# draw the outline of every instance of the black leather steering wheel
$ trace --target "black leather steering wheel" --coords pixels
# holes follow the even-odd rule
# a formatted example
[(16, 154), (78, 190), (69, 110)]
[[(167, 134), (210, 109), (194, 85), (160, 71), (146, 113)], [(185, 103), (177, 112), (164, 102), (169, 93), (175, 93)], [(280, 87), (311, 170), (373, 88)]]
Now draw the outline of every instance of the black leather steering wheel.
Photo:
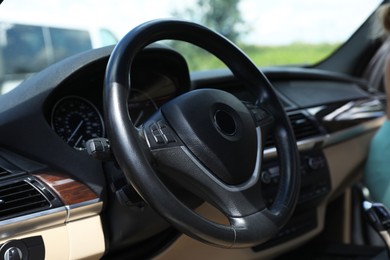
[[(299, 167), (299, 158), (295, 139), (288, 118), (269, 81), (244, 53), (224, 37), (200, 25), (184, 21), (170, 20), (154, 20), (143, 24), (130, 31), (116, 46), (109, 60), (104, 86), (104, 103), (106, 123), (111, 146), (116, 159), (127, 178), (143, 199), (176, 228), (193, 238), (213, 245), (230, 248), (248, 247), (260, 244), (272, 238), (286, 222), (294, 210), (300, 186)], [(129, 117), (128, 98), (132, 88), (130, 71), (135, 57), (143, 48), (152, 43), (163, 39), (180, 40), (194, 44), (212, 53), (226, 64), (237, 78), (246, 85), (249, 91), (258, 98), (256, 104), (245, 104), (229, 93), (214, 89), (206, 89), (190, 91), (168, 102), (140, 127), (136, 128)], [(261, 192), (261, 171), (264, 137), (269, 130), (273, 132), (278, 154), (280, 169), (280, 185), (272, 206), (266, 207)], [(216, 207), (228, 218), (230, 224), (226, 225), (215, 223), (197, 214), (178, 199), (167, 187), (161, 179), (162, 174), (174, 180), (180, 185)]]

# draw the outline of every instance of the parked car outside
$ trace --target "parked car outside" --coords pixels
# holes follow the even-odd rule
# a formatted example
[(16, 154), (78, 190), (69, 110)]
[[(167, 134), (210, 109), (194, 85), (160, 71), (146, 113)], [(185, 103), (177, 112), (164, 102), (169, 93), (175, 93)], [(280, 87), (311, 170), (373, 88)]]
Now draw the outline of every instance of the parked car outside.
[(80, 52), (109, 45), (115, 44), (117, 41), (116, 37), (107, 29), (99, 28), (65, 27), (61, 27), (53, 24), (47, 25), (37, 25), (29, 23), (24, 24), (15, 22), (4, 21), (0, 21), (1, 48), (0, 71), (0, 80), (1, 84), (0, 89), (1, 93), (6, 93), (17, 85), (28, 76), (41, 70), (49, 65)]

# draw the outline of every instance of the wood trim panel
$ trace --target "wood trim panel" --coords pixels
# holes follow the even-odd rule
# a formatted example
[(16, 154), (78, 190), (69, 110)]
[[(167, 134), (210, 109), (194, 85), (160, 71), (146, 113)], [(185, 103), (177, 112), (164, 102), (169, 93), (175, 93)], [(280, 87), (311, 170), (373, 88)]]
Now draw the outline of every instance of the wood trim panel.
[(89, 187), (82, 183), (74, 179), (68, 175), (62, 173), (52, 172), (47, 172), (43, 173), (39, 173), (33, 175), (36, 177), (48, 186), (58, 195), (62, 202), (66, 205), (71, 205), (80, 203), (85, 202), (91, 200), (97, 199), (98, 197), (95, 192), (92, 191)]

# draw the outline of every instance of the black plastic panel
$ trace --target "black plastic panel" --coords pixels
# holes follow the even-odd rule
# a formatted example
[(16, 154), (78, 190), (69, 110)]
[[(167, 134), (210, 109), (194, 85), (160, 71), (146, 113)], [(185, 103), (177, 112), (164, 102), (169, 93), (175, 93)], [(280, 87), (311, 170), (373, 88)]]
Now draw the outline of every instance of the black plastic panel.
[[(316, 150), (300, 154), (301, 160), (301, 186), (300, 193), (297, 205), (292, 217), (274, 238), (264, 244), (252, 248), (255, 252), (277, 245), (291, 239), (293, 239), (314, 229), (317, 227), (317, 218), (316, 207), (325, 197), (331, 191), (331, 184), (329, 170), (323, 153), (319, 150)], [(262, 180), (263, 184), (262, 191), (268, 207), (272, 205), (279, 183), (279, 166), (273, 162), (269, 162), (263, 167), (262, 176)]]
[(286, 97), (292, 101), (301, 108), (310, 107), (332, 103), (343, 101), (347, 101), (365, 98), (369, 97), (368, 93), (363, 90), (355, 83), (333, 81), (303, 80), (298, 80), (294, 81), (281, 81), (273, 82), (276, 89)]

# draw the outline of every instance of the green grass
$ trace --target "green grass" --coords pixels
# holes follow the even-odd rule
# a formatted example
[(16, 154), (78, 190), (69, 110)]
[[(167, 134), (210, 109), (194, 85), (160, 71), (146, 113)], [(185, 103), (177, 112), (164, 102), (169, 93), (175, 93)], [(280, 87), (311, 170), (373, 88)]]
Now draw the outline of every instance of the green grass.
[[(328, 56), (339, 47), (339, 44), (326, 44), (328, 43), (318, 44), (294, 43), (294, 44), (279, 46), (268, 46), (246, 45), (240, 45), (240, 48), (260, 67), (280, 65), (305, 64), (314, 64), (322, 60)], [(195, 47), (180, 43), (181, 44), (175, 44), (174, 48), (180, 51), (186, 58), (191, 71), (219, 68), (223, 68), (224, 66), (220, 61), (206, 52)]]
[(314, 64), (322, 60), (338, 48), (339, 44), (313, 44), (295, 43), (290, 45), (284, 46), (245, 46), (241, 47), (258, 66), (286, 65), (291, 64)]

